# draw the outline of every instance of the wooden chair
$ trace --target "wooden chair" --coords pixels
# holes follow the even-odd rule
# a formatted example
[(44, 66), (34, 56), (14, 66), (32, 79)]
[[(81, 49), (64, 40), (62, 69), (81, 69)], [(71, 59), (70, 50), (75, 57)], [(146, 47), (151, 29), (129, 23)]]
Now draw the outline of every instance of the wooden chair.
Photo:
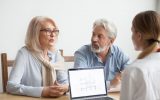
[(74, 62), (74, 56), (64, 56), (63, 49), (60, 49), (61, 54), (64, 58), (64, 61), (67, 62)]
[(1, 53), (1, 58), (2, 72), (2, 81), (3, 87), (3, 91), (6, 92), (6, 87), (8, 79), (8, 67), (12, 67), (14, 60), (8, 60), (7, 57), (7, 53)]
[[(14, 60), (9, 60), (7, 57), (7, 53), (1, 53), (1, 59), (2, 73), (2, 80), (3, 92), (6, 92), (6, 87), (8, 79), (8, 67), (13, 67)], [(61, 54), (64, 58), (64, 61), (67, 62), (74, 62), (74, 56), (63, 56), (63, 51), (61, 48), (60, 52), (61, 50)]]

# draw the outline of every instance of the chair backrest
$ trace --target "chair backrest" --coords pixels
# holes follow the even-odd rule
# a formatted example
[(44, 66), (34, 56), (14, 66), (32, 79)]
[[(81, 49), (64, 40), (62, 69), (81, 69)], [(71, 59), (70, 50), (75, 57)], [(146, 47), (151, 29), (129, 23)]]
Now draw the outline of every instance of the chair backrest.
[[(6, 87), (8, 79), (8, 67), (13, 67), (14, 60), (9, 60), (7, 57), (7, 53), (1, 53), (1, 59), (2, 73), (2, 80), (3, 92), (6, 92)], [(61, 50), (61, 54), (64, 58), (64, 61), (67, 62), (74, 62), (74, 56), (65, 56), (63, 55), (63, 51), (61, 48), (60, 52)]]
[(64, 55), (63, 51), (64, 53), (63, 49), (60, 49), (61, 54), (64, 58), (64, 61), (67, 62), (74, 62), (74, 56), (64, 56)]
[(7, 53), (1, 53), (1, 58), (2, 72), (2, 80), (3, 88), (3, 92), (6, 92), (6, 87), (8, 79), (8, 67), (12, 67), (14, 60), (8, 60), (7, 57)]

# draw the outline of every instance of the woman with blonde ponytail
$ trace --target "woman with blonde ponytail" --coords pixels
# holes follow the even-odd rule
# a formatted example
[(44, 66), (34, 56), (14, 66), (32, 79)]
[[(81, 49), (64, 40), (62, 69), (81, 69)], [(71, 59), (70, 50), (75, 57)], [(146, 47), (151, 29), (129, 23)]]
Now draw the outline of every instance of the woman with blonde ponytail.
[(121, 94), (120, 99), (123, 100), (160, 100), (160, 85), (159, 87), (160, 81), (160, 77), (159, 79), (160, 73), (160, 15), (158, 12), (154, 11), (145, 11), (137, 14), (134, 18), (132, 22), (132, 26), (131, 31), (132, 29), (132, 41), (135, 48), (135, 50), (140, 51), (142, 51), (141, 52), (135, 61), (126, 68), (122, 76), (122, 81)]

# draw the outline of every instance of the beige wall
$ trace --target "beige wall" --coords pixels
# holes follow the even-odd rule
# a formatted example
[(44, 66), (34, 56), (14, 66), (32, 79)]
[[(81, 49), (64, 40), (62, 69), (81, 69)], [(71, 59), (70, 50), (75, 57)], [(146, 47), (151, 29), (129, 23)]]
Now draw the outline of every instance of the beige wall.
[(160, 0), (157, 0), (157, 4), (156, 7), (158, 12), (160, 13)]

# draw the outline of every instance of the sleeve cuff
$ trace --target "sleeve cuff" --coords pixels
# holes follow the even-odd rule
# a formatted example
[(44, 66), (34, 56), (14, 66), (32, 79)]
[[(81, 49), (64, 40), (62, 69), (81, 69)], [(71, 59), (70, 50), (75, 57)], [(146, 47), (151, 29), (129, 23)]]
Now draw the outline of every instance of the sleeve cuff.
[(111, 89), (110, 88), (110, 81), (106, 81), (107, 90)]

